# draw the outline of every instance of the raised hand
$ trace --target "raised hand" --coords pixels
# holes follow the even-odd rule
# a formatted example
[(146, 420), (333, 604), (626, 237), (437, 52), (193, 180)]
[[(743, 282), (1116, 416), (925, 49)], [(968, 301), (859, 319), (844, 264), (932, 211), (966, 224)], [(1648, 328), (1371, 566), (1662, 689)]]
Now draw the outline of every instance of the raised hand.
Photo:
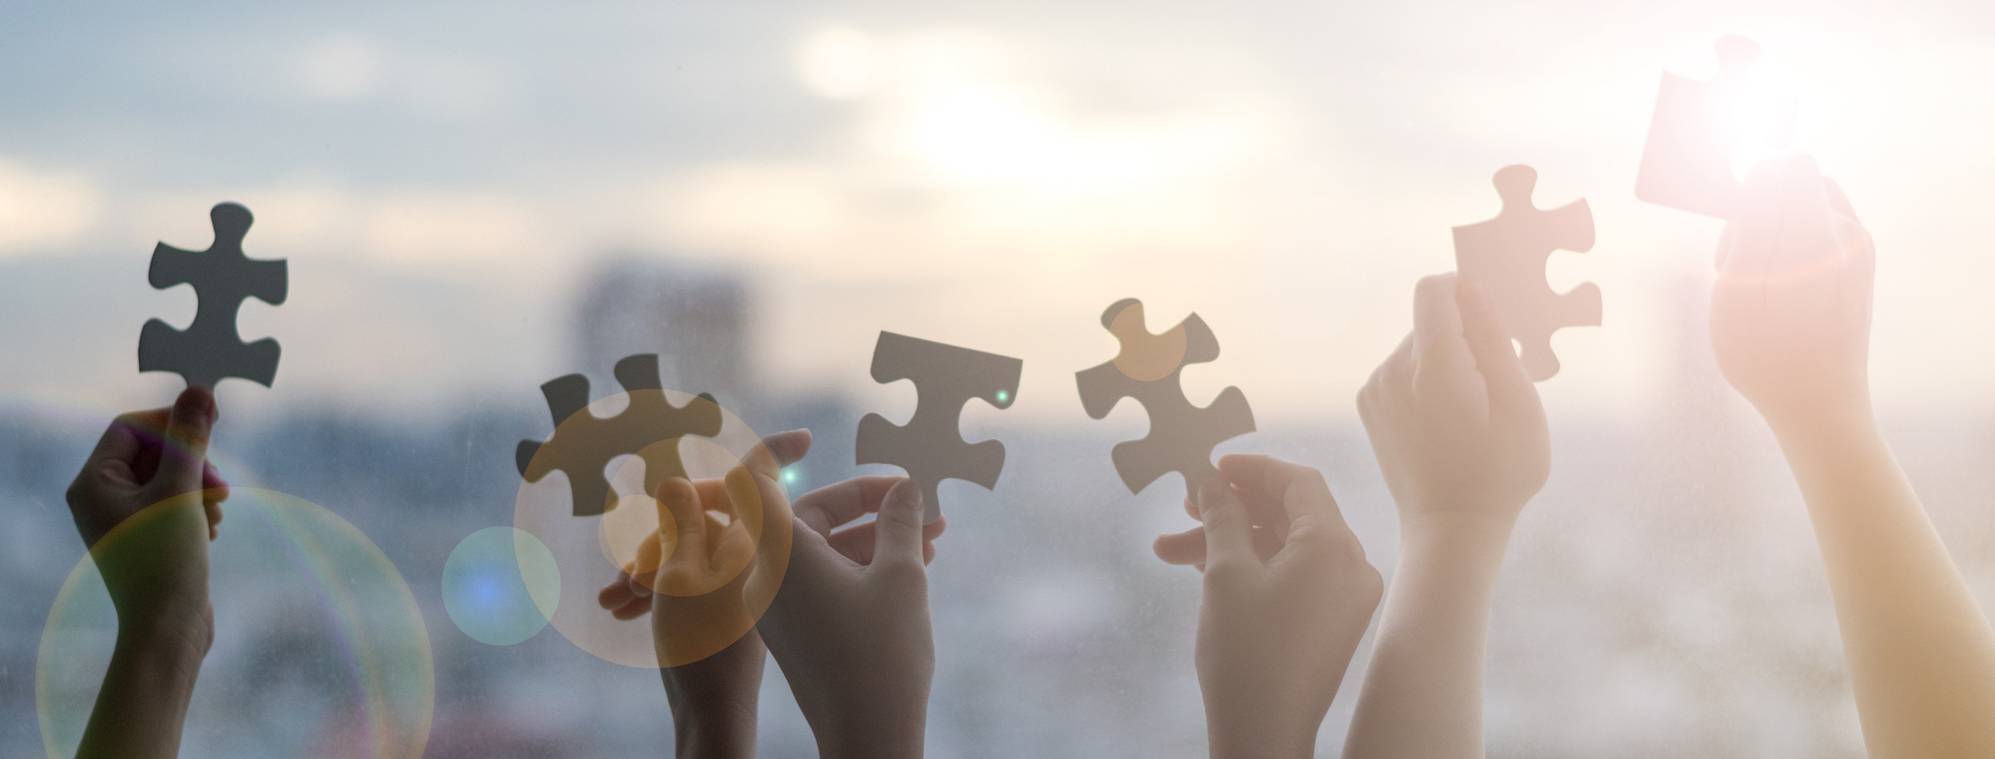
[[(1220, 461), (1220, 476), (1193, 498), (1203, 522), (1204, 592), (1197, 633), (1196, 667), (1205, 704), (1211, 753), (1215, 757), (1307, 757), (1313, 755), (1317, 730), (1336, 693), (1380, 598), (1381, 580), (1341, 516), (1325, 481), (1317, 471), (1264, 456), (1228, 455)], [(1251, 512), (1279, 513), (1280, 535), (1271, 554), (1264, 556), (1256, 547)]]
[(1401, 555), (1386, 602), (1373, 657), (1345, 747), (1348, 757), (1478, 757), (1482, 755), (1482, 667), (1494, 585), (1512, 528), (1525, 503), (1541, 489), (1549, 476), (1549, 443), (1543, 406), (1507, 335), (1479, 293), (1446, 275), (1425, 278), (1416, 287), (1414, 330), (1373, 375), (1358, 397), (1358, 409), (1401, 518)]
[(1819, 174), (1810, 160), (1799, 158), (1765, 167), (1748, 181), (1745, 209), (1725, 230), (1718, 256), (1719, 274), (1711, 296), (1710, 330), (1719, 367), (1726, 378), (1780, 431), (1819, 422), (1825, 413), (1846, 424), (1852, 414), (1868, 418), (1870, 412), (1867, 367), (1875, 258), (1873, 242), (1838, 185)]
[(208, 542), (218, 534), (222, 502), (228, 495), (227, 485), (206, 461), (206, 449), (217, 411), (208, 391), (190, 387), (169, 408), (123, 414), (111, 424), (69, 488), (67, 499), (75, 524), (103, 578), (118, 616), (118, 636), (111, 663), (78, 750), (79, 756), (168, 757), (177, 755), (181, 730), (196, 675), (215, 634), (208, 584)]
[[(754, 501), (738, 501), (726, 480), (670, 480), (660, 491), (661, 525), (695, 525), (694, 529), (665, 529), (641, 545), (636, 561), (599, 593), (599, 604), (619, 619), (632, 619), (650, 613), (660, 661), (678, 663), (660, 670), (674, 719), (677, 753), (681, 757), (754, 756), (758, 695), (767, 650), (755, 629), (739, 624), (743, 614), (752, 614), (742, 594), (752, 574), (782, 574), (756, 553), (758, 543), (747, 520), (774, 513)], [(870, 562), (875, 548), (875, 525), (870, 522), (835, 532), (831, 529), (878, 509), (881, 497), (898, 478), (867, 477), (850, 480), (804, 495), (795, 510), (842, 554), (859, 564)], [(760, 450), (782, 467), (801, 459), (807, 452), (812, 437), (799, 429), (765, 438)], [(933, 540), (946, 525), (940, 519), (923, 530), (923, 559), (933, 558)], [(730, 641), (713, 639), (713, 631), (747, 630)], [(755, 529), (792, 529), (786, 521), (754, 525)], [(741, 492), (759, 500), (760, 493), (752, 489)]]
[(1804, 157), (1765, 166), (1746, 182), (1744, 211), (1725, 230), (1711, 305), (1711, 337), (1722, 373), (1760, 412), (1775, 433), (1808, 507), (1829, 580), (1866, 745), (1874, 757), (1995, 757), (1995, 637), (1877, 426), (1866, 381), (1874, 246), (1840, 189)]

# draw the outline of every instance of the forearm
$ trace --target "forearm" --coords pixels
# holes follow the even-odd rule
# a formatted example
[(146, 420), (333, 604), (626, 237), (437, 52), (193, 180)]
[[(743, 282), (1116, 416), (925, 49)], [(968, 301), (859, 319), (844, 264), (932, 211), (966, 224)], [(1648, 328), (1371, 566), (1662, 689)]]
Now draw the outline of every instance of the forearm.
[(672, 710), (675, 736), (675, 755), (681, 759), (728, 759), (736, 757), (751, 758), (756, 756), (756, 705), (752, 702), (745, 705), (735, 704), (716, 708), (713, 704), (694, 706), (675, 703)]
[(1824, 418), (1776, 429), (1810, 511), (1834, 600), (1866, 743), (1873, 757), (1995, 755), (1995, 637), (1866, 408), (1845, 418)]
[(78, 747), (78, 758), (148, 759), (177, 756), (183, 724), (206, 646), (167, 627), (158, 632), (129, 630), (121, 625), (119, 637), (89, 721)]
[(1388, 592), (1372, 657), (1345, 746), (1347, 757), (1481, 757), (1483, 752), (1482, 718), (1484, 657), (1495, 582), (1507, 545), (1511, 525), (1507, 520), (1454, 514), (1410, 520), (1402, 526), (1402, 553)]

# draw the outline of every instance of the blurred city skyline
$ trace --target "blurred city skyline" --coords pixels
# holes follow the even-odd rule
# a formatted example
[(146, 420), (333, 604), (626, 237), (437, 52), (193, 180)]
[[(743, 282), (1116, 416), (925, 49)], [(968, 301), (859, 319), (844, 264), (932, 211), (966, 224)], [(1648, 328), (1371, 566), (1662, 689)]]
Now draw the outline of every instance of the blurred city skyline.
[(312, 399), (405, 414), (514, 397), (576, 367), (565, 339), (570, 296), (615, 251), (734, 271), (744, 282), (757, 353), (746, 358), (756, 384), (892, 404), (909, 392), (874, 386), (865, 371), (875, 333), (892, 329), (1026, 359), (1016, 415), (1081, 421), (1070, 374), (1114, 353), (1098, 313), (1120, 297), (1144, 298), (1159, 330), (1196, 310), (1219, 332), (1223, 357), (1185, 374), (1194, 400), (1237, 384), (1261, 410), (1349, 421), (1351, 395), (1407, 328), (1413, 280), (1453, 268), (1448, 229), (1496, 213), (1489, 175), (1509, 162), (1537, 166), (1543, 205), (1587, 197), (1601, 231), (1593, 253), (1552, 258), (1554, 288), (1592, 280), (1605, 290), (1606, 326), (1560, 333), (1566, 372), (1542, 387), (1554, 412), (1599, 413), (1639, 403), (1674, 380), (1659, 344), (1703, 321), (1662, 283), (1708, 272), (1718, 223), (1633, 201), (1631, 181), (1662, 72), (1708, 73), (1710, 43), (1725, 32), (1755, 36), (1801, 91), (1803, 142), (1847, 188), (1881, 246), (1874, 370), (1881, 405), (1928, 413), (1988, 405), (1975, 390), (1995, 383), (1995, 355), (1983, 339), (1995, 302), (1969, 294), (1995, 267), (1968, 237), (1995, 160), (1981, 147), (1995, 94), (1951, 85), (1950, 72), (1988, 69), (1995, 55), (1981, 44), (1995, 11), (1944, 4), (1694, 3), (1670, 6), (1560, 2), (1494, 9), (1274, 7), (1250, 17), (1190, 3), (1144, 14), (1049, 5), (1017, 9), (751, 6), (534, 10), (470, 6), (0, 11), (13, 96), (0, 103), (0, 271), (12, 284), (0, 321), (61, 329), (13, 329), (0, 379), (12, 401), (100, 411), (164, 399), (171, 377), (132, 378), (137, 326), (154, 315), (184, 324), (193, 293), (148, 289), (142, 273), (153, 243), (204, 244), (207, 206), (231, 198), (256, 212), (250, 254), (292, 261), (291, 301), (243, 308), (242, 333), (275, 336), (287, 347), (275, 393), (224, 387), (223, 403), (247, 410)]

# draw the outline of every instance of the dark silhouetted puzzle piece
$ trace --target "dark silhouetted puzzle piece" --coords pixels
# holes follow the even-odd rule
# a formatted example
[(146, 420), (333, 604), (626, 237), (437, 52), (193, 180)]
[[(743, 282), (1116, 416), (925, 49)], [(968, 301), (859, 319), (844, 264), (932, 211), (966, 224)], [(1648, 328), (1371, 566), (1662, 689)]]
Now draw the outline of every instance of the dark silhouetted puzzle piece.
[(1538, 173), (1529, 166), (1515, 165), (1498, 170), (1493, 180), (1504, 206), (1495, 219), (1453, 229), (1459, 276), (1483, 290), (1502, 325), (1521, 346), (1521, 359), (1532, 380), (1541, 381), (1556, 375), (1561, 366), (1549, 343), (1554, 331), (1568, 326), (1599, 326), (1602, 315), (1602, 299), (1598, 286), (1586, 282), (1565, 293), (1552, 292), (1546, 278), (1546, 262), (1553, 251), (1587, 252), (1594, 244), (1594, 227), (1589, 207), (1584, 199), (1550, 210), (1540, 210), (1531, 201)]
[(1217, 360), (1220, 350), (1215, 335), (1196, 313), (1161, 335), (1147, 332), (1141, 301), (1131, 298), (1110, 305), (1100, 321), (1122, 344), (1118, 356), (1109, 362), (1077, 373), (1077, 384), (1084, 409), (1092, 418), (1103, 419), (1122, 398), (1135, 398), (1147, 411), (1151, 426), (1144, 439), (1117, 444), (1112, 451), (1113, 464), (1133, 494), (1169, 472), (1180, 472), (1190, 493), (1203, 479), (1217, 474), (1210, 453), (1221, 442), (1255, 430), (1251, 408), (1239, 388), (1227, 386), (1207, 408), (1194, 407), (1183, 392), (1180, 380), (1183, 366)]
[(152, 288), (165, 289), (184, 284), (194, 287), (198, 301), (196, 317), (184, 331), (156, 318), (143, 324), (138, 350), (140, 372), (165, 371), (181, 374), (190, 386), (212, 388), (223, 377), (238, 377), (271, 387), (280, 357), (280, 344), (272, 337), (245, 344), (237, 331), (236, 318), (243, 300), (253, 297), (276, 306), (283, 303), (287, 297), (288, 273), (286, 260), (251, 260), (242, 251), (242, 242), (253, 220), (247, 208), (233, 202), (215, 205), (210, 213), (215, 239), (206, 251), (193, 252), (158, 243), (152, 256), (148, 278)]
[[(1752, 102), (1753, 98), (1777, 96), (1772, 93), (1754, 93), (1746, 84), (1761, 55), (1757, 45), (1744, 37), (1729, 36), (1715, 44), (1721, 72), (1713, 81), (1704, 82), (1664, 73), (1636, 183), (1636, 196), (1643, 201), (1720, 218), (1731, 218), (1741, 186), (1732, 166), (1742, 141), (1755, 140), (1769, 147), (1784, 146), (1792, 136), (1795, 102), (1781, 94), (1778, 102)], [(1752, 126), (1740, 119), (1749, 110), (1757, 110), (1767, 116), (1763, 134), (1727, 133), (1727, 121)]]
[(541, 385), (556, 428), (546, 442), (522, 441), (516, 449), (516, 464), (525, 481), (537, 482), (556, 469), (565, 472), (571, 489), (571, 505), (574, 516), (597, 516), (615, 506), (605, 469), (613, 458), (635, 454), (645, 462), (645, 493), (656, 493), (668, 478), (687, 476), (677, 445), (680, 438), (691, 435), (717, 437), (724, 423), (718, 404), (710, 394), (702, 394), (683, 406), (673, 406), (662, 389), (657, 354), (634, 354), (619, 361), (612, 369), (628, 400), (626, 408), (612, 417), (599, 417), (586, 411), (590, 402), (589, 381), (581, 373), (562, 376)]
[(859, 422), (855, 449), (857, 463), (899, 465), (921, 489), (928, 523), (939, 518), (938, 484), (944, 478), (964, 479), (992, 490), (1006, 461), (1003, 443), (992, 439), (971, 444), (961, 437), (960, 414), (968, 400), (976, 397), (1002, 409), (1014, 400), (1022, 372), (1022, 360), (882, 331), (879, 336), (871, 364), (871, 376), (878, 383), (912, 380), (917, 390), (917, 408), (906, 425), (896, 425), (877, 413), (868, 413)]

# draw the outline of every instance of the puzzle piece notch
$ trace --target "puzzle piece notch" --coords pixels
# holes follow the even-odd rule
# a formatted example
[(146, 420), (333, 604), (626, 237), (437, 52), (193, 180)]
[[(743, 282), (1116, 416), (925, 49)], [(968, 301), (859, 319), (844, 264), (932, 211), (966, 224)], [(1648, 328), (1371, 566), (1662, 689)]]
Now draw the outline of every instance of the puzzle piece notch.
[[(1123, 398), (1135, 398), (1145, 409), (1151, 425), (1148, 433), (1141, 440), (1119, 443), (1111, 450), (1111, 459), (1128, 489), (1135, 494), (1173, 470), (1183, 476), (1189, 492), (1218, 471), (1211, 461), (1211, 450), (1224, 441), (1255, 430), (1251, 408), (1241, 390), (1231, 386), (1224, 388), (1208, 407), (1193, 406), (1182, 390), (1181, 375), (1184, 366), (1215, 361), (1219, 355), (1219, 341), (1201, 317), (1193, 313), (1164, 333), (1148, 332), (1141, 301), (1130, 297), (1110, 305), (1100, 321), (1122, 344), (1116, 359), (1077, 373), (1076, 380), (1085, 412), (1094, 419), (1105, 418)], [(1154, 370), (1164, 358), (1177, 357), (1161, 376)], [(1140, 370), (1133, 375), (1125, 366)]]
[(614, 416), (600, 417), (588, 412), (590, 382), (581, 374), (563, 375), (541, 385), (554, 425), (554, 432), (546, 442), (521, 441), (516, 448), (516, 465), (524, 480), (536, 483), (555, 470), (564, 471), (570, 484), (572, 513), (576, 516), (597, 516), (614, 507), (615, 501), (605, 471), (611, 460), (624, 455), (639, 455), (645, 463), (645, 491), (654, 494), (668, 478), (687, 476), (676, 442), (686, 436), (718, 437), (724, 421), (715, 397), (704, 393), (683, 405), (673, 405), (663, 391), (657, 354), (627, 355), (612, 370), (628, 401), (626, 408)]
[(274, 337), (244, 343), (235, 324), (242, 301), (252, 297), (273, 305), (282, 305), (288, 294), (288, 261), (248, 259), (241, 246), (254, 217), (243, 205), (225, 202), (212, 207), (210, 215), (215, 239), (205, 251), (186, 251), (161, 242), (154, 247), (147, 278), (153, 288), (163, 290), (185, 284), (196, 289), (197, 313), (187, 329), (177, 329), (161, 319), (150, 319), (143, 325), (138, 348), (139, 371), (165, 371), (181, 374), (188, 384), (212, 389), (223, 377), (238, 377), (271, 387), (282, 351)]
[(874, 381), (884, 384), (908, 380), (916, 385), (917, 403), (915, 412), (905, 425), (896, 425), (877, 413), (868, 413), (859, 422), (855, 447), (856, 463), (899, 465), (921, 489), (927, 523), (941, 518), (938, 494), (940, 480), (952, 478), (969, 481), (993, 490), (1007, 458), (1003, 444), (995, 439), (969, 443), (960, 434), (960, 414), (970, 399), (981, 399), (1001, 409), (1011, 405), (1022, 374), (1022, 360), (883, 331), (878, 337), (870, 369)]
[[(1752, 92), (1749, 84), (1761, 57), (1760, 48), (1751, 39), (1727, 35), (1714, 44), (1720, 72), (1712, 81), (1701, 81), (1664, 73), (1637, 178), (1636, 195), (1639, 200), (1722, 219), (1730, 218), (1737, 207), (1742, 184), (1735, 174), (1733, 162), (1745, 141), (1756, 140), (1771, 148), (1784, 146), (1791, 140), (1797, 108), (1793, 99), (1784, 95), (1776, 102), (1752, 102), (1770, 94)], [(1750, 124), (1744, 114), (1753, 109), (1765, 109), (1764, 134), (1740, 134), (1738, 130)]]
[(1595, 241), (1593, 218), (1584, 198), (1554, 209), (1539, 209), (1532, 199), (1538, 172), (1529, 166), (1515, 165), (1498, 170), (1493, 181), (1503, 205), (1495, 219), (1453, 228), (1459, 277), (1482, 289), (1498, 319), (1521, 347), (1521, 360), (1534, 382), (1555, 377), (1561, 366), (1549, 343), (1553, 333), (1563, 327), (1600, 325), (1602, 317), (1602, 299), (1598, 286), (1586, 282), (1563, 294), (1551, 290), (1544, 271), (1552, 252), (1563, 250), (1581, 253), (1591, 250)]

